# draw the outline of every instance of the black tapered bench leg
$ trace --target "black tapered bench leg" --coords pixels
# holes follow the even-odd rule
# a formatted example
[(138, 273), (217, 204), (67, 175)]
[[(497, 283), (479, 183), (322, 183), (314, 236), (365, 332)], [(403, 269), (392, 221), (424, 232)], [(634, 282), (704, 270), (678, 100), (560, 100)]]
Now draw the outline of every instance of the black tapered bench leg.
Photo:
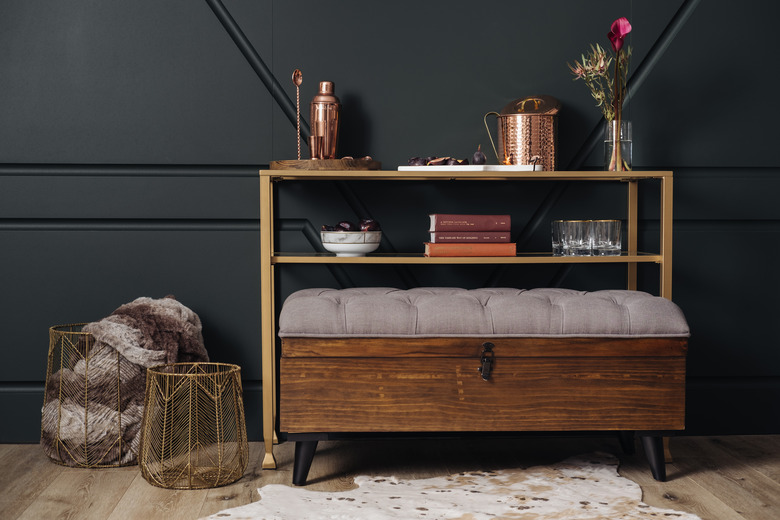
[(315, 440), (307, 440), (305, 441), (296, 441), (295, 446), (293, 477), (293, 484), (297, 486), (305, 485), (309, 471), (311, 466), (318, 442)]
[(642, 436), (641, 439), (651, 470), (653, 476), (655, 480), (662, 482), (666, 482), (666, 472), (664, 451), (663, 444), (663, 436)]

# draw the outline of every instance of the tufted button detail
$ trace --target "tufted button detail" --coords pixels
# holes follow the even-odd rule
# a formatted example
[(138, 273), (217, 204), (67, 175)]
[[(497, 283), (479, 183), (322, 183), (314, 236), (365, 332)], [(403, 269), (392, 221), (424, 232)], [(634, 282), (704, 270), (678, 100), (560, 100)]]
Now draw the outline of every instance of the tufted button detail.
[(305, 289), (291, 294), (284, 303), (279, 320), (279, 337), (400, 337), (407, 336), (430, 337), (454, 336), (505, 337), (689, 337), (689, 328), (682, 311), (672, 301), (640, 291), (610, 290), (589, 292), (554, 288), (525, 289), (499, 288), (464, 289), (460, 288), (424, 287), (405, 290), (382, 287), (343, 289)]

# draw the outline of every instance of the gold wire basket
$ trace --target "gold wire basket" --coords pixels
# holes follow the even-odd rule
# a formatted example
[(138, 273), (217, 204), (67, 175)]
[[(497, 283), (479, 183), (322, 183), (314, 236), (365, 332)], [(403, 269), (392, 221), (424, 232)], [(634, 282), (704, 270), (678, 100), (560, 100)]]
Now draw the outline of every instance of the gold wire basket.
[(248, 450), (239, 366), (217, 363), (175, 363), (149, 368), (147, 374), (144, 416), (139, 457), (142, 475), (151, 485), (173, 489), (201, 489), (227, 485), (241, 478), (247, 466)]
[[(62, 465), (88, 468), (117, 467), (136, 463), (135, 453), (130, 441), (140, 427), (141, 412), (140, 406), (132, 407), (134, 390), (137, 395), (139, 406), (143, 393), (143, 373), (113, 349), (101, 343), (96, 343), (92, 333), (82, 331), (83, 323), (53, 326), (49, 330), (49, 347), (41, 430), (41, 446), (51, 460)], [(137, 416), (134, 421), (127, 413), (134, 411)], [(131, 383), (129, 389), (125, 382)]]

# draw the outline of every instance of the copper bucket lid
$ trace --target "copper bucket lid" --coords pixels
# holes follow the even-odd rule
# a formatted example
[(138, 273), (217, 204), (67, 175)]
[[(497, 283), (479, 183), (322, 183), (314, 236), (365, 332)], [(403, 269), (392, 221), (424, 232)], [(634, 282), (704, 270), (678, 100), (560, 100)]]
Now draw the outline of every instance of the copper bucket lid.
[(539, 96), (530, 96), (514, 100), (505, 106), (498, 115), (505, 116), (516, 115), (520, 116), (533, 115), (556, 115), (560, 109), (560, 103), (555, 97), (545, 95)]

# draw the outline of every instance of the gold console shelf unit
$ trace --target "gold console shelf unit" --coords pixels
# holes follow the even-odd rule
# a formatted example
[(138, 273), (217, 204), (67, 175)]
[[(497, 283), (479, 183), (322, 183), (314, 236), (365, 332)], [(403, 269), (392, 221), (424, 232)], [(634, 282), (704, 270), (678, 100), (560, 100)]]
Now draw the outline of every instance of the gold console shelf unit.
[[(659, 265), (660, 277), (660, 296), (671, 299), (672, 259), (672, 215), (673, 171), (632, 171), (622, 172), (600, 171), (556, 171), (552, 172), (532, 171), (499, 172), (495, 171), (387, 171), (365, 170), (324, 171), (318, 170), (260, 170), (261, 305), (262, 381), (264, 458), (262, 464), (263, 469), (272, 469), (276, 467), (273, 449), (277, 411), (276, 380), (276, 348), (275, 265), (282, 264), (516, 264), (622, 263), (628, 266), (627, 289), (637, 289), (637, 264), (642, 263), (655, 263)], [(624, 182), (627, 187), (626, 244), (624, 252), (619, 256), (589, 257), (561, 257), (546, 253), (519, 252), (516, 257), (426, 257), (421, 253), (373, 254), (363, 257), (339, 257), (326, 253), (277, 252), (274, 246), (274, 225), (275, 183), (288, 181), (301, 182), (314, 180), (359, 181), (598, 181)], [(659, 253), (644, 253), (637, 251), (638, 227), (638, 190), (639, 180), (660, 179)]]

